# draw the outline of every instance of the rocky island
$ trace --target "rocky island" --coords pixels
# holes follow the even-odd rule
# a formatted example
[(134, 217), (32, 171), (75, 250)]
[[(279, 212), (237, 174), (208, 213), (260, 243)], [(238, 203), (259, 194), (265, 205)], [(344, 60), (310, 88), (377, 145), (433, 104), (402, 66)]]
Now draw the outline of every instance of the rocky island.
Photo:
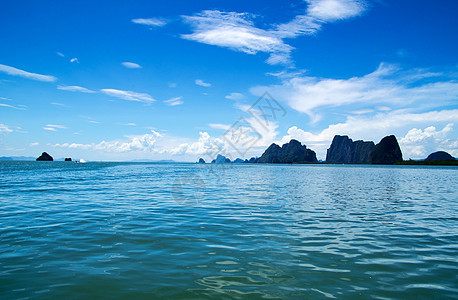
[(384, 137), (375, 147), (371, 154), (371, 164), (380, 164), (391, 165), (403, 161), (401, 149), (400, 148), (396, 138), (394, 135), (389, 135), (391, 136)]
[(53, 157), (48, 154), (47, 152), (43, 152), (36, 160), (37, 161), (53, 161)]
[(425, 160), (426, 161), (454, 161), (456, 160), (453, 156), (448, 153), (444, 151), (438, 151), (429, 155)]
[(375, 147), (374, 142), (370, 141), (361, 141), (363, 140), (353, 141), (347, 136), (335, 135), (330, 147), (327, 151), (326, 160), (327, 163), (336, 164), (371, 164), (371, 154)]
[[(400, 164), (409, 165), (458, 165), (458, 161), (448, 153), (444, 151), (438, 151), (429, 155), (425, 160), (412, 160), (404, 161), (402, 153), (396, 137), (392, 135), (384, 137), (377, 145), (372, 141), (364, 141), (360, 140), (354, 141), (346, 135), (335, 135), (329, 148), (327, 151), (325, 164), (365, 164), (388, 165)], [(222, 163), (272, 163), (295, 164), (318, 163), (315, 152), (293, 138), (291, 141), (280, 146), (273, 142), (259, 158), (255, 157), (243, 160), (238, 158), (233, 161), (222, 155), (218, 154), (216, 158), (211, 163), (221, 164)], [(204, 159), (200, 158), (198, 163), (205, 163)]]
[(260, 157), (256, 161), (256, 163), (286, 163), (290, 164), (295, 163), (314, 163), (318, 162), (316, 157), (316, 153), (312, 150), (303, 145), (298, 141), (293, 138), (290, 142), (283, 145), (281, 147), (274, 143), (270, 145)]

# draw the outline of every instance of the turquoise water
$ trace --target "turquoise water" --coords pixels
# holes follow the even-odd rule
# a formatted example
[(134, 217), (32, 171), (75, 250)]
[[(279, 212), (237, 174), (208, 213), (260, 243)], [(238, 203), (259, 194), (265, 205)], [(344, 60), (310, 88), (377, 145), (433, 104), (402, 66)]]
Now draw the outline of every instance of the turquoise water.
[(0, 299), (36, 298), (162, 298), (275, 299), (334, 298), (343, 299), (433, 299), (458, 298), (458, 169), (454, 167), (398, 167), (299, 165), (219, 165), (128, 163), (0, 162)]

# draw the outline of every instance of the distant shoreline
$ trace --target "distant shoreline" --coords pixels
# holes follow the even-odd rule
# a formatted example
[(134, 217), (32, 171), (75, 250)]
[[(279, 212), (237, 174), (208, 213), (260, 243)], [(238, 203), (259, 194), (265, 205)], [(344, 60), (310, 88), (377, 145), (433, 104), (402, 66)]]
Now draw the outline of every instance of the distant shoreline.
[[(458, 161), (444, 161), (406, 160), (408, 161), (396, 162), (395, 164), (387, 165), (380, 164), (348, 163), (339, 163), (317, 162), (304, 162), (282, 163), (221, 163), (223, 164), (215, 163), (206, 163), (200, 165), (270, 165), (319, 165), (342, 166), (342, 165), (349, 166), (418, 166), (458, 166)], [(117, 163), (140, 164), (190, 164), (194, 165), (199, 163), (194, 162), (166, 161), (88, 161), (84, 163)], [(41, 161), (29, 160), (0, 159), (0, 163), (7, 162), (23, 162), (46, 163), (62, 163), (71, 164), (76, 162), (66, 162), (61, 160), (45, 162)]]

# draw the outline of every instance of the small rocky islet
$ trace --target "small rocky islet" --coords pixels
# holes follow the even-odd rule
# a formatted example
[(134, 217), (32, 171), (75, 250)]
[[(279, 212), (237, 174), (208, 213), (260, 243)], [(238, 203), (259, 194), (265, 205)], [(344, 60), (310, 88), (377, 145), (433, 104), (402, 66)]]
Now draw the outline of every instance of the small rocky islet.
[(43, 152), (36, 160), (37, 161), (52, 161), (54, 160), (52, 156), (50, 156), (47, 152)]
[(444, 151), (438, 151), (429, 155), (425, 160), (428, 161), (455, 161), (456, 159), (448, 153)]
[[(36, 161), (54, 161), (54, 158), (46, 152), (43, 152), (37, 159), (36, 157)], [(71, 159), (73, 158), (67, 157), (63, 159), (66, 162), (70, 162), (74, 161)]]

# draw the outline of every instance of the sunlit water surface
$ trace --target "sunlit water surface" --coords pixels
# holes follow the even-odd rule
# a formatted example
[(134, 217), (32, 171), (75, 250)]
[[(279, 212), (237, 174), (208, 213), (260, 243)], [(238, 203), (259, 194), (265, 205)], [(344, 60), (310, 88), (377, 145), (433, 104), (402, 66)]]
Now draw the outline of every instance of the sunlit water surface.
[(232, 299), (236, 298), (265, 299), (343, 298), (354, 299), (458, 298), (458, 169), (454, 167), (391, 167), (304, 165), (221, 165), (125, 163), (0, 162), (0, 299), (41, 298), (69, 299), (76, 298), (207, 298)]

